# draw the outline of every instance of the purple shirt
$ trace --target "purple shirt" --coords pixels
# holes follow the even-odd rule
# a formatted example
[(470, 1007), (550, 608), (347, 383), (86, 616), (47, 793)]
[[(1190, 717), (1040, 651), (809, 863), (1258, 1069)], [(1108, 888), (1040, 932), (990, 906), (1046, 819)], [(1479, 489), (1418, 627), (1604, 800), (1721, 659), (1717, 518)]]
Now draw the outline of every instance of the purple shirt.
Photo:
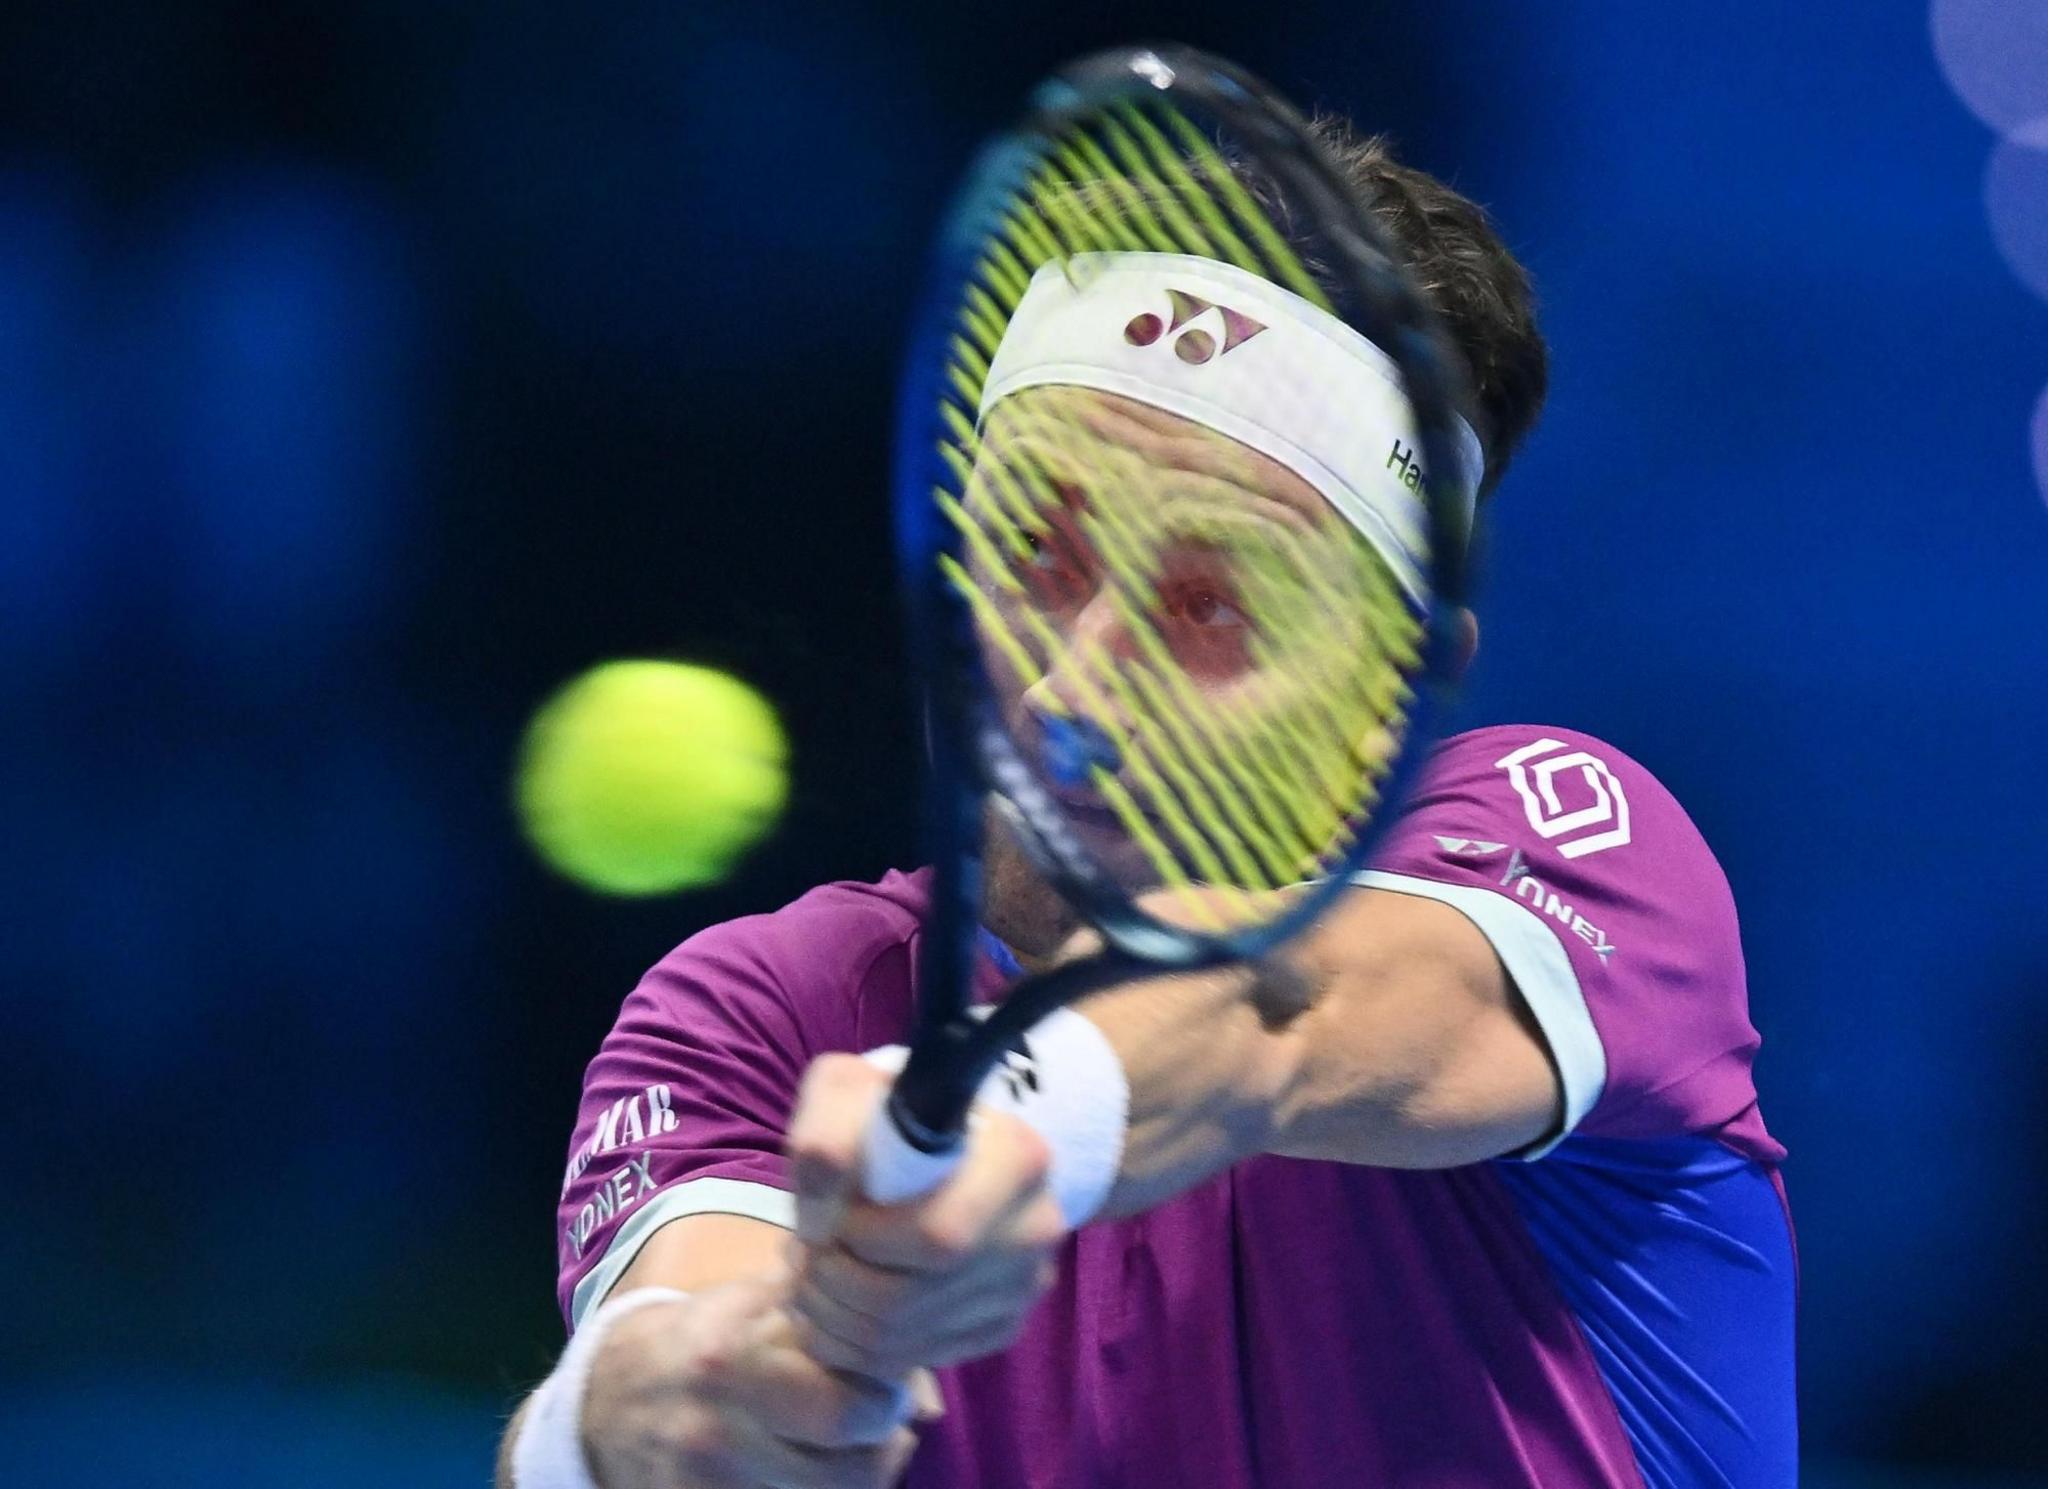
[[(1364, 885), (1449, 902), (1488, 936), (1542, 1029), (1565, 1086), (1566, 1129), (1534, 1153), (1451, 1170), (1401, 1171), (1266, 1156), (1243, 1163), (1140, 1216), (1088, 1226), (1066, 1243), (1059, 1280), (1009, 1352), (940, 1373), (949, 1413), (926, 1437), (905, 1481), (916, 1489), (1159, 1486), (1187, 1489), (1360, 1485), (1496, 1486), (1773, 1485), (1795, 1483), (1792, 1365), (1793, 1260), (1775, 1142), (1764, 1129), (1750, 1073), (1755, 1050), (1733, 903), (1714, 858), (1675, 800), (1640, 766), (1598, 741), (1562, 729), (1510, 726), (1464, 733), (1441, 746)], [(560, 1299), (573, 1328), (658, 1226), (690, 1213), (742, 1213), (787, 1226), (793, 1213), (780, 1143), (802, 1071), (816, 1055), (901, 1041), (910, 1025), (924, 880), (893, 874), (877, 885), (831, 884), (779, 911), (710, 928), (671, 954), (637, 987), (588, 1073), (559, 1215)]]

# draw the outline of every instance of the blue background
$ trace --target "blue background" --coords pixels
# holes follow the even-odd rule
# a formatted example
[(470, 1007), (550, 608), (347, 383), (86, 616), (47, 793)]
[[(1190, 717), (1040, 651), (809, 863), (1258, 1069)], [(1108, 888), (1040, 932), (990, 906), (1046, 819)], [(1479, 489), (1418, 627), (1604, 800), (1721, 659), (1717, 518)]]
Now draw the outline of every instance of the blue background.
[[(581, 1068), (639, 971), (698, 925), (910, 860), (913, 740), (901, 693), (884, 543), (889, 395), (927, 234), (970, 149), (1048, 65), (1090, 46), (1166, 34), (1225, 50), (1304, 101), (1342, 108), (1490, 207), (1538, 280), (1556, 364), (1550, 412), (1494, 505), (1482, 653), (1466, 721), (1559, 722), (1604, 736), (1660, 773), (1721, 855), (1742, 909), (1767, 1119), (1786, 1142), (1803, 1258), (1802, 1405), (1815, 1486), (2048, 1483), (2044, 1030), (2048, 528), (2027, 431), (2048, 373), (2048, 312), (1999, 260), (1982, 193), (1994, 136), (1943, 80), (1923, 5), (1366, 4), (974, 7), (783, 0), (705, 5), (113, 3), (0, 11), (0, 1112), (5, 1124), (0, 1480), (52, 1484), (479, 1483), (503, 1412), (557, 1348), (550, 1221)], [(718, 892), (633, 906), (591, 900), (524, 855), (506, 801), (517, 730), (546, 690), (599, 657), (649, 652), (734, 665), (779, 699), (796, 742), (796, 795), (785, 831)]]

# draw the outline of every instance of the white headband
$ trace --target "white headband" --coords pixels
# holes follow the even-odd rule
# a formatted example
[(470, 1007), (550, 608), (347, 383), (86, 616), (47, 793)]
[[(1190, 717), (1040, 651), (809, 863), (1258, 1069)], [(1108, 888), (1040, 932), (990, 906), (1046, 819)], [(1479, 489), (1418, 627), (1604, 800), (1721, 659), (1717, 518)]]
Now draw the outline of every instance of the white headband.
[[(1416, 431), (1393, 362), (1369, 340), (1302, 297), (1235, 266), (1194, 256), (1143, 252), (1082, 253), (1038, 269), (1003, 335), (981, 393), (982, 416), (1004, 396), (1038, 385), (1079, 386), (1120, 395), (1182, 417), (1261, 452), (1301, 477), (1375, 546), (1410, 592), (1420, 595), (1423, 469)], [(1480, 445), (1461, 420), (1455, 427), (1468, 503), (1483, 470)]]

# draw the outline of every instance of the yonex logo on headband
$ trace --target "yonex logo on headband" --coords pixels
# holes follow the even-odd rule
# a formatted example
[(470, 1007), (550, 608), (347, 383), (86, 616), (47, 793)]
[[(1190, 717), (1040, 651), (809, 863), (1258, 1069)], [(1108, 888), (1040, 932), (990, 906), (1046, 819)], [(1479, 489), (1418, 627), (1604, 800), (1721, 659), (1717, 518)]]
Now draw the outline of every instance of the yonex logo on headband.
[[(1024, 389), (1049, 385), (1096, 389), (1173, 414), (1263, 454), (1305, 481), (1373, 545), (1412, 596), (1427, 598), (1423, 482), (1440, 474), (1422, 471), (1415, 458), (1421, 444), (1392, 359), (1351, 326), (1288, 289), (1234, 265), (1198, 256), (1131, 251), (1081, 254), (1040, 265), (1014, 310), (982, 382), (977, 415)], [(1468, 504), (1484, 471), (1479, 442), (1461, 421), (1454, 430), (1460, 494)], [(1228, 355), (1256, 341), (1244, 356)]]
[[(1218, 305), (1182, 290), (1170, 288), (1166, 290), (1172, 309), (1172, 321), (1164, 322), (1157, 314), (1146, 312), (1133, 317), (1124, 327), (1124, 341), (1133, 346), (1151, 346), (1166, 332), (1180, 332), (1171, 343), (1176, 354), (1185, 364), (1200, 365), (1231, 351), (1268, 328), (1266, 324), (1230, 307)], [(1213, 309), (1222, 317), (1224, 332), (1220, 353), (1211, 332), (1187, 324)]]

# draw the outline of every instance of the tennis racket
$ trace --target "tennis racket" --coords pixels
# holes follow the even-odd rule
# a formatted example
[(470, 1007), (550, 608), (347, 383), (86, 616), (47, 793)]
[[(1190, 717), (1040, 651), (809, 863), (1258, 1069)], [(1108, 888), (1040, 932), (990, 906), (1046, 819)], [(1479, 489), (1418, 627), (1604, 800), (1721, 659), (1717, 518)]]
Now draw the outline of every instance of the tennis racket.
[[(1260, 81), (1213, 56), (1165, 46), (1112, 51), (1070, 65), (1039, 88), (1024, 119), (982, 152), (947, 221), (902, 394), (893, 500), (911, 660), (930, 712), (926, 825), (934, 877), (910, 1050), (869, 1148), (866, 1189), (880, 1201), (908, 1198), (942, 1179), (981, 1081), (1044, 1015), (1091, 990), (1142, 975), (1259, 959), (1315, 921), (1375, 848), (1450, 689), (1479, 457), (1464, 411), (1465, 370), (1375, 222), (1297, 112)], [(985, 830), (1007, 831), (1101, 941), (1100, 953), (1023, 979), (994, 1010), (970, 1010)]]

